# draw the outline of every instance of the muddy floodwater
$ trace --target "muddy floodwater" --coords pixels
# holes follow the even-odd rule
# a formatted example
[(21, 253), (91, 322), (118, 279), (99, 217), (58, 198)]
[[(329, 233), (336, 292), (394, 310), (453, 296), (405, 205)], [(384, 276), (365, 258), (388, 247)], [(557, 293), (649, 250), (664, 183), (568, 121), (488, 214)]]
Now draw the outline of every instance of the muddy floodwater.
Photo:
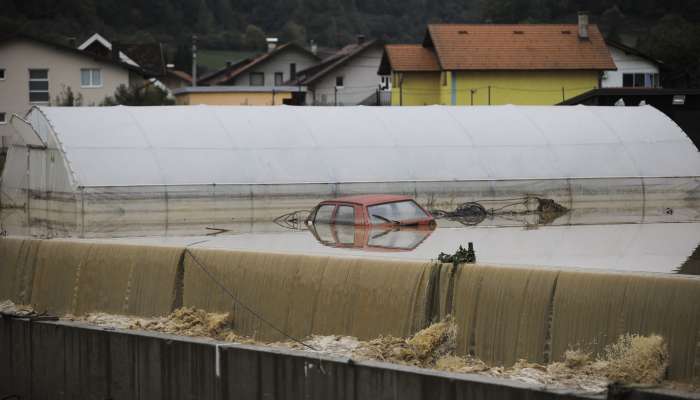
[(303, 224), (283, 227), (270, 221), (238, 223), (218, 220), (210, 222), (200, 220), (196, 223), (154, 227), (134, 221), (125, 222), (113, 217), (108, 223), (94, 224), (89, 232), (79, 231), (71, 227), (28, 218), (22, 210), (3, 210), (0, 219), (3, 234), (10, 236), (49, 238), (76, 238), (82, 240), (128, 243), (175, 245), (192, 245), (193, 247), (274, 252), (298, 254), (314, 254), (391, 259), (432, 260), (441, 252), (453, 252), (461, 245), (474, 243), (478, 263), (582, 268), (636, 272), (671, 273), (700, 275), (700, 222), (618, 223), (608, 224), (597, 221), (592, 224), (570, 225), (552, 225), (524, 224), (513, 226), (501, 226), (489, 224), (468, 227), (441, 219), (436, 230), (419, 230), (407, 228), (383, 228), (367, 230), (346, 226), (315, 225), (310, 228)]
[(269, 251), (289, 253), (388, 258), (395, 259), (427, 260), (436, 259), (440, 252), (452, 252), (461, 245), (474, 244), (478, 263), (587, 268), (636, 272), (674, 273), (700, 275), (700, 223), (678, 224), (645, 224), (545, 227), (530, 229), (509, 227), (469, 228), (439, 228), (433, 231), (399, 230), (371, 230), (367, 241), (356, 245), (350, 243), (354, 235), (351, 227), (343, 227), (347, 232), (333, 234), (328, 227), (327, 242), (322, 235), (316, 236), (309, 230), (281, 232), (226, 234), (214, 236), (122, 238), (114, 239), (91, 239), (131, 243), (185, 245), (190, 244), (194, 247), (238, 250)]

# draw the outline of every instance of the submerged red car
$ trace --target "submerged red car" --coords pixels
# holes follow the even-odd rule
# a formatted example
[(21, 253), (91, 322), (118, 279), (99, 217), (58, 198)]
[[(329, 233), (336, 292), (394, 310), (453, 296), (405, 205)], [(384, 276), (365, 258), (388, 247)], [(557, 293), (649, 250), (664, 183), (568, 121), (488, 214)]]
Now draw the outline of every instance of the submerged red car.
[(435, 226), (435, 220), (431, 214), (408, 196), (396, 195), (359, 195), (338, 198), (321, 202), (312, 210), (307, 220), (307, 224), (332, 224), (362, 226)]

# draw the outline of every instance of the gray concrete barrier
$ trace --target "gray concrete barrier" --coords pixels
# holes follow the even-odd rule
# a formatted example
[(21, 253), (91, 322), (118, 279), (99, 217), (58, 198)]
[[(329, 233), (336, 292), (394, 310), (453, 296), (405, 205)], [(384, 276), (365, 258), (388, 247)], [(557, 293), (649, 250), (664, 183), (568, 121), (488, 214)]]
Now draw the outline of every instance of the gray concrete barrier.
[[(53, 321), (31, 321), (27, 319), (0, 317), (0, 398), (15, 395), (17, 399), (235, 399), (251, 400), (266, 399), (304, 400), (357, 399), (417, 400), (422, 399), (456, 400), (517, 399), (534, 400), (601, 399), (605, 396), (588, 396), (566, 391), (548, 390), (542, 387), (482, 376), (447, 373), (377, 362), (354, 362), (350, 359), (321, 356), (290, 350), (219, 342), (154, 333), (106, 329), (73, 322)], [(681, 398), (663, 391), (651, 392), (632, 391), (619, 398), (640, 399)]]
[(246, 345), (239, 345), (153, 333), (102, 329), (76, 323), (60, 322), (34, 322), (24, 319), (0, 319), (0, 358), (4, 361), (1, 367), (0, 396), (16, 395), (23, 399), (295, 399), (498, 399), (507, 398), (538, 399), (568, 399), (595, 398), (560, 392), (546, 391), (536, 387), (484, 377), (434, 372), (376, 362), (352, 362), (348, 359), (309, 355), (303, 352)]

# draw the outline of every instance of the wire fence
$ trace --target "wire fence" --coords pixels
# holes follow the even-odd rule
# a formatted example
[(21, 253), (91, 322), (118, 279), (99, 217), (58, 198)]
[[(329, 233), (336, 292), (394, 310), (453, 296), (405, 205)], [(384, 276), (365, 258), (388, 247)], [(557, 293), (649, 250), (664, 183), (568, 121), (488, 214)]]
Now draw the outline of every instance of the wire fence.
[[(306, 104), (336, 106), (361, 104), (366, 105), (389, 105), (444, 104), (489, 105), (512, 103), (517, 104), (528, 100), (536, 102), (556, 103), (561, 102), (591, 90), (598, 89), (594, 86), (583, 86), (551, 88), (525, 87), (512, 87), (496, 85), (460, 88), (427, 88), (413, 87), (409, 88), (397, 87), (391, 89), (373, 86), (346, 86), (314, 90), (307, 93), (307, 100)], [(365, 99), (358, 102), (358, 98)]]

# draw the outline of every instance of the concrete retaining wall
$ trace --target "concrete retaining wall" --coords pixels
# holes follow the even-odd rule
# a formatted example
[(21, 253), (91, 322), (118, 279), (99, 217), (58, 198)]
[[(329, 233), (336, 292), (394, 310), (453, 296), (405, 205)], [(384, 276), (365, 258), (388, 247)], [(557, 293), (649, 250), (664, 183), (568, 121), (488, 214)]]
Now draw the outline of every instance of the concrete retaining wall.
[(75, 323), (55, 322), (31, 322), (27, 320), (3, 318), (0, 323), (0, 397), (15, 395), (22, 399), (255, 399), (340, 399), (471, 399), (568, 399), (597, 398), (542, 390), (535, 387), (491, 378), (425, 371), (420, 369), (373, 362), (352, 363), (345, 359), (313, 357), (300, 352), (270, 349), (254, 346), (226, 344), (159, 334), (104, 330)]
[[(296, 351), (225, 343), (153, 333), (106, 329), (69, 322), (40, 322), (0, 316), (0, 392), (0, 398), (29, 399), (175, 399), (235, 399), (248, 400), (271, 399), (300, 400), (355, 399), (418, 400), (422, 399), (457, 400), (513, 399), (536, 400), (602, 399), (606, 396), (590, 396), (564, 391), (546, 390), (541, 387), (476, 375), (446, 373), (377, 362), (354, 362), (348, 359), (313, 355)], [(654, 399), (690, 399), (695, 397), (661, 390), (625, 391), (614, 395), (608, 394), (607, 399), (649, 400)]]

